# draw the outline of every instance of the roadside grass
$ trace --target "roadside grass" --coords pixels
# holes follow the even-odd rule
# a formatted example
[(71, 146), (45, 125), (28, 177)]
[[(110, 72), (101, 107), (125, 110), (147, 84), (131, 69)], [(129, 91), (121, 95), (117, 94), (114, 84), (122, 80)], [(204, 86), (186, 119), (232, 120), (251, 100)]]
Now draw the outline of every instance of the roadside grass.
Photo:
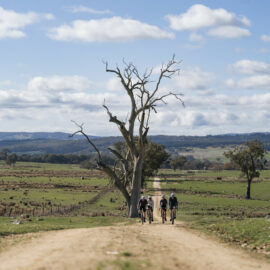
[(125, 223), (130, 224), (134, 221), (123, 217), (119, 217), (105, 216), (93, 217), (77, 216), (75, 217), (34, 217), (30, 220), (26, 220), (21, 224), (13, 224), (14, 218), (0, 217), (0, 235), (5, 236), (13, 234), (23, 234), (33, 232), (54, 230), (58, 230), (76, 228), (88, 228), (100, 226), (109, 226), (118, 223)]
[(187, 222), (187, 227), (193, 229), (201, 230), (209, 234), (215, 235), (223, 241), (235, 244), (252, 251), (263, 253), (266, 257), (270, 258), (270, 244), (269, 229), (270, 223), (269, 219), (265, 218), (244, 218), (240, 219), (234, 218), (230, 218), (222, 216), (211, 216), (207, 215), (199, 216), (190, 215), (180, 210), (178, 214), (178, 219), (182, 220)]
[[(240, 171), (221, 171), (218, 176), (222, 175), (222, 180), (216, 180), (217, 172), (211, 171), (207, 171), (197, 172), (192, 175), (192, 180), (188, 179), (189, 173), (181, 171), (162, 170), (163, 176), (161, 182), (161, 187), (165, 195), (169, 196), (171, 192), (175, 193), (179, 201), (178, 219), (186, 221), (186, 227), (197, 229), (217, 236), (221, 239), (225, 241), (234, 243), (244, 248), (258, 252), (270, 257), (270, 180), (269, 182), (270, 171), (262, 171), (261, 177), (252, 183), (251, 188), (251, 200), (244, 199), (246, 188), (246, 182), (236, 177)], [(149, 181), (148, 185), (153, 183)]]
[(137, 258), (123, 257), (125, 258), (121, 257), (114, 260), (107, 260), (99, 263), (96, 268), (98, 270), (114, 269), (117, 270), (127, 270), (148, 269), (152, 269), (151, 266), (152, 266), (150, 262), (145, 260), (141, 260)]

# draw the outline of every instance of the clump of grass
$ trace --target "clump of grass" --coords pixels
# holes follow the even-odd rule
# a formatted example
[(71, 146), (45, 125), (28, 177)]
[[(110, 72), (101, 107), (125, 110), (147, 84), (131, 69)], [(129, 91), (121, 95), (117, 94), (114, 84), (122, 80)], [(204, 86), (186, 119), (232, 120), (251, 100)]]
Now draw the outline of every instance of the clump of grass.
[(130, 257), (134, 255), (130, 252), (126, 251), (124, 252), (122, 252), (121, 255), (125, 257)]

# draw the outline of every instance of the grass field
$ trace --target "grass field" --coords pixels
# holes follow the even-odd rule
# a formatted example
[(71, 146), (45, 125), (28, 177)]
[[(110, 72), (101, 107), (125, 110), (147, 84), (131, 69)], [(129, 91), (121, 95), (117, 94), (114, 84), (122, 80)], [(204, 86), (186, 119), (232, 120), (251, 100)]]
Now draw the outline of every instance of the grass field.
[(202, 148), (192, 147), (188, 147), (178, 152), (179, 155), (188, 156), (192, 156), (196, 159), (201, 159), (199, 160), (207, 159), (212, 162), (226, 162), (227, 160), (223, 154), (226, 150), (230, 149), (230, 147), (225, 148), (221, 147), (212, 147)]
[(187, 227), (198, 229), (213, 234), (226, 241), (233, 242), (245, 248), (263, 253), (270, 257), (270, 171), (262, 171), (261, 178), (256, 179), (252, 184), (251, 189), (252, 200), (247, 200), (244, 198), (246, 190), (246, 183), (244, 179), (239, 177), (240, 171), (222, 171), (218, 172), (210, 171), (202, 171), (194, 172), (164, 170), (160, 171), (161, 187), (164, 193), (168, 196), (173, 191), (178, 198), (179, 204), (178, 219), (187, 221)]
[[(124, 200), (120, 193), (112, 187), (104, 175), (97, 171), (84, 170), (74, 165), (58, 165), (34, 163), (18, 163), (13, 169), (0, 162), (0, 235), (5, 236), (12, 234), (19, 234), (44, 230), (51, 230), (109, 225), (121, 222), (135, 222), (125, 219), (126, 209)], [(245, 200), (246, 182), (240, 175), (240, 171), (183, 171), (161, 170), (159, 175), (163, 192), (168, 196), (172, 191), (176, 194), (180, 202), (180, 210), (178, 214), (178, 218), (187, 222), (188, 227), (201, 230), (207, 233), (213, 234), (226, 241), (237, 243), (243, 247), (270, 255), (270, 171), (262, 171), (260, 178), (253, 180), (251, 194), (253, 200)], [(152, 186), (153, 180), (148, 180), (145, 186), (145, 194), (155, 194)]]
[[(97, 171), (93, 171), (82, 169), (75, 165), (66, 165), (35, 163), (27, 163), (19, 162), (14, 168), (7, 166), (4, 163), (0, 163), (0, 235), (15, 234), (45, 230), (71, 228), (88, 227), (112, 224), (116, 222), (122, 222), (125, 220), (124, 216), (126, 212), (125, 203), (119, 192), (113, 188), (103, 174)], [(22, 224), (12, 224), (15, 221)]]
[[(224, 152), (228, 150), (232, 149), (233, 146), (228, 146), (224, 147), (208, 147), (204, 148), (194, 147), (188, 147), (181, 149), (178, 153), (179, 155), (188, 156), (192, 156), (196, 159), (202, 160), (206, 159), (212, 162), (220, 162), (224, 163), (230, 161), (224, 156)], [(265, 157), (268, 161), (270, 158), (270, 152), (269, 152), (265, 154)]]

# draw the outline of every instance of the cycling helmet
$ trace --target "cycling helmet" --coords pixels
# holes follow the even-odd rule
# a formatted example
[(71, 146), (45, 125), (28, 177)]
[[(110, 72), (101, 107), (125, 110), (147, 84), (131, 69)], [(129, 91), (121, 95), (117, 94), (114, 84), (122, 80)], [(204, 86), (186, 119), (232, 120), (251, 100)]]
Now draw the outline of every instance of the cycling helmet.
[(141, 199), (145, 199), (145, 196), (142, 196)]
[(174, 197), (174, 193), (173, 194), (172, 192), (171, 197)]
[(165, 198), (165, 195), (160, 196), (163, 198)]
[(149, 194), (148, 199), (152, 199), (152, 195), (151, 197)]

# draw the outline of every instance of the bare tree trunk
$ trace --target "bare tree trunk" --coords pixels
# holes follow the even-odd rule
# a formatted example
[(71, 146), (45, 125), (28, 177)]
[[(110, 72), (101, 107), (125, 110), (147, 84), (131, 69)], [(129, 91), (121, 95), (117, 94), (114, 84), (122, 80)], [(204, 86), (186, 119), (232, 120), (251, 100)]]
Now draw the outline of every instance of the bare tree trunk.
[(251, 199), (251, 194), (250, 196), (251, 192), (251, 183), (252, 179), (248, 179), (248, 183), (246, 195), (246, 199)]
[(141, 192), (141, 187), (142, 171), (143, 159), (144, 158), (140, 157), (135, 161), (134, 168), (134, 170), (132, 188), (130, 201), (129, 216), (130, 217), (137, 217), (138, 215), (137, 206)]

